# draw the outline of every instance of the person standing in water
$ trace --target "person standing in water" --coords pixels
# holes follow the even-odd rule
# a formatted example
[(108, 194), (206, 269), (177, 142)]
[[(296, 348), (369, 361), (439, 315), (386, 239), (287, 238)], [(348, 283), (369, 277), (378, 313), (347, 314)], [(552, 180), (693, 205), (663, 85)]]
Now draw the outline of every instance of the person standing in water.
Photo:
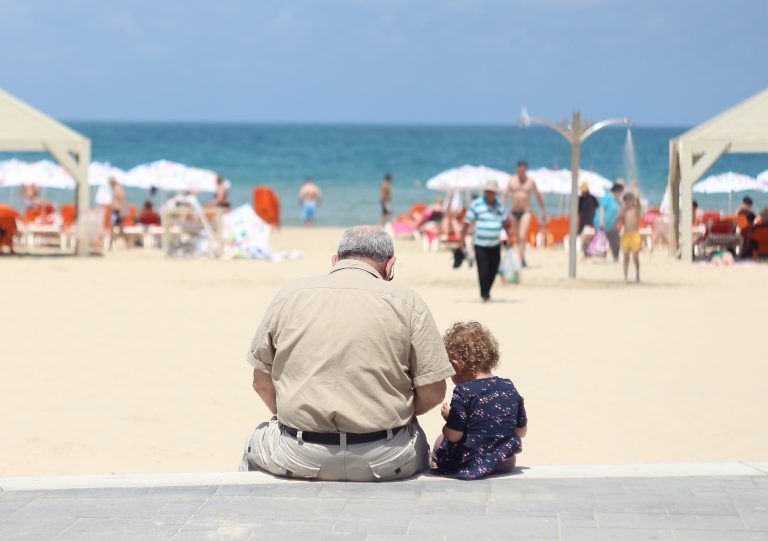
[(543, 198), (538, 190), (535, 182), (532, 178), (527, 176), (527, 162), (520, 160), (517, 164), (517, 174), (511, 177), (502, 196), (501, 203), (506, 209), (506, 198), (510, 196), (510, 222), (512, 230), (517, 239), (517, 247), (522, 267), (527, 267), (525, 256), (525, 245), (530, 227), (532, 206), (531, 199), (534, 194), (541, 209), (541, 217), (542, 223), (546, 223), (548, 218)]
[(299, 204), (301, 211), (301, 218), (307, 228), (315, 225), (317, 208), (322, 200), (322, 193), (318, 186), (313, 181), (311, 178), (307, 178), (306, 181), (299, 191)]
[(393, 179), (391, 174), (386, 174), (380, 185), (380, 200), (382, 213), (381, 220), (381, 226), (385, 225), (392, 215), (392, 210), (391, 206), (392, 198), (391, 188)]

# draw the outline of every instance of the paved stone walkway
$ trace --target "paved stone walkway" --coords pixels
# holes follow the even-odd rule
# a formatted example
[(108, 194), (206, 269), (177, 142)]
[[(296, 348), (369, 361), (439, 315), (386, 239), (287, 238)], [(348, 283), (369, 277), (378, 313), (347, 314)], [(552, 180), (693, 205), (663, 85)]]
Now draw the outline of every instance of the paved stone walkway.
[(353, 484), (292, 481), (271, 484), (142, 488), (107, 488), (0, 492), (0, 539), (66, 540), (192, 540), (323, 539), (384, 541), (402, 539), (465, 540), (516, 538), (578, 540), (768, 540), (768, 476), (559, 479), (531, 479), (513, 477), (467, 482), (428, 479), (386, 484)]

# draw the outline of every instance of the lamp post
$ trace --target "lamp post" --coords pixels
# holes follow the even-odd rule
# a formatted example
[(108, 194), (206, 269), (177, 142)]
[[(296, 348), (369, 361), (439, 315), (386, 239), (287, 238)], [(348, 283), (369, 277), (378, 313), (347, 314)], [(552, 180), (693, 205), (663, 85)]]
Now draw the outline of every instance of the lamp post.
[(577, 256), (576, 241), (578, 233), (578, 181), (580, 165), (580, 151), (581, 145), (589, 136), (603, 128), (610, 126), (621, 125), (632, 126), (629, 118), (609, 119), (598, 122), (594, 122), (590, 120), (582, 121), (580, 111), (574, 111), (570, 125), (564, 119), (559, 125), (543, 119), (530, 117), (525, 109), (523, 109), (521, 123), (524, 127), (534, 124), (542, 125), (550, 128), (561, 134), (571, 145), (571, 164), (572, 178), (570, 202), (569, 235), (569, 278), (576, 278), (576, 268)]

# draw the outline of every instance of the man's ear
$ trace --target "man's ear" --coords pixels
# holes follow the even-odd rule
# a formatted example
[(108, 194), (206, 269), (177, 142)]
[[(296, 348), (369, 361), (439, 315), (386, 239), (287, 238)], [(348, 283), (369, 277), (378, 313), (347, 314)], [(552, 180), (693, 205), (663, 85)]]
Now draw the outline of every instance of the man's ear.
[(385, 266), (385, 280), (392, 280), (394, 277), (394, 267), (396, 259), (393, 255), (387, 262)]
[(339, 255), (336, 254), (332, 255), (332, 266), (335, 266), (338, 262), (339, 261), (338, 256)]

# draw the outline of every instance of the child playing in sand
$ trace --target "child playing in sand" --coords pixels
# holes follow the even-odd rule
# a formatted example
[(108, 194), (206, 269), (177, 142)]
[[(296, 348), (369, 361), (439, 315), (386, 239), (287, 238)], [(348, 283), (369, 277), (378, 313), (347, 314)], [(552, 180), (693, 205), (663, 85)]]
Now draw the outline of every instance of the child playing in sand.
[(452, 379), (456, 385), (450, 404), (443, 404), (442, 415), (446, 422), (443, 428), (443, 436), (436, 440), (433, 465), (438, 474), (464, 479), (477, 479), (490, 474), (511, 471), (515, 464), (515, 454), (521, 453), (521, 438), (525, 436), (527, 429), (527, 419), (523, 400), (510, 380), (495, 376), (490, 372), (497, 366), (499, 359), (498, 343), (491, 333), (478, 322), (460, 322), (453, 325), (443, 337), (450, 361), (457, 373)]
[(640, 209), (639, 200), (635, 194), (631, 192), (627, 192), (623, 197), (623, 204), (619, 214), (619, 218), (623, 224), (623, 233), (621, 237), (621, 248), (624, 254), (623, 261), (623, 272), (625, 281), (628, 281), (629, 260), (631, 254), (635, 269), (636, 282), (640, 282), (639, 258), (639, 254), (641, 247), (641, 237), (639, 233)]

